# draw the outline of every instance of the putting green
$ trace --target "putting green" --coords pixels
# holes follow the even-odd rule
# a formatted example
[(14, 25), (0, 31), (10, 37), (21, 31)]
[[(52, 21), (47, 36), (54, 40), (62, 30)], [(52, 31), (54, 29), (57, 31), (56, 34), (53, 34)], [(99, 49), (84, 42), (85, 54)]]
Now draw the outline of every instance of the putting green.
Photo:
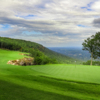
[(92, 83), (100, 83), (100, 67), (98, 66), (91, 66), (77, 65), (78, 66), (72, 65), (62, 64), (59, 64), (55, 65), (44, 65), (33, 67), (32, 69), (35, 71), (43, 73), (51, 77), (59, 78), (64, 79), (71, 80), (80, 81)]

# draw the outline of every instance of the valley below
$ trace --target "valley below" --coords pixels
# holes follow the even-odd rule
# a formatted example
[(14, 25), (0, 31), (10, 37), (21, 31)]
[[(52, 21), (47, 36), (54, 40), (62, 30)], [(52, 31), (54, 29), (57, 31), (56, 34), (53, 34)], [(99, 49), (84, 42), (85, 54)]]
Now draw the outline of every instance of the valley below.
[(51, 50), (57, 52), (70, 57), (78, 59), (85, 61), (90, 60), (90, 53), (88, 51), (84, 51), (83, 52), (82, 47), (47, 47)]

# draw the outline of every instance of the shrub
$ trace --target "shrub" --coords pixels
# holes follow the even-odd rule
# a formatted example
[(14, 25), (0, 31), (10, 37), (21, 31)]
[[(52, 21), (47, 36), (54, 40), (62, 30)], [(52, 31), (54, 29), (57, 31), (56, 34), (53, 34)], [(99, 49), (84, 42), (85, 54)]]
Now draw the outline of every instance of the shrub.
[(32, 50), (31, 48), (30, 52), (32, 57), (34, 57), (34, 64), (38, 65), (49, 64), (53, 64), (57, 63), (56, 59), (52, 59), (47, 56), (44, 55), (41, 51), (37, 50)]
[[(92, 65), (96, 65), (100, 66), (100, 61), (94, 61), (93, 60)], [(92, 61), (89, 60), (85, 62), (83, 62), (83, 65), (90, 65), (90, 62)]]

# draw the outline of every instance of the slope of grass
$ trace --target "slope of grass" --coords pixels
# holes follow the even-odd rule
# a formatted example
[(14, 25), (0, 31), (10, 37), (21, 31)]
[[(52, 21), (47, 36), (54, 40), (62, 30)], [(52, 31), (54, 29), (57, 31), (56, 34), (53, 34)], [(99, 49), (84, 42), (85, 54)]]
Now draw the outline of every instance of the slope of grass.
[[(98, 84), (82, 82), (72, 81), (65, 80), (60, 77), (60, 79), (59, 80), (58, 76), (59, 70), (57, 73), (57, 65), (49, 65), (41, 66), (37, 65), (33, 66), (22, 66), (8, 65), (6, 64), (8, 60), (18, 59), (24, 56), (20, 55), (19, 56), (19, 52), (12, 51), (0, 50), (0, 100), (57, 100), (55, 99), (60, 100), (99, 100), (100, 98), (100, 85)], [(62, 74), (60, 72), (60, 76), (63, 75), (63, 73), (66, 73), (66, 68), (64, 67), (68, 67), (69, 73), (71, 72), (72, 73), (73, 68), (71, 69), (70, 70), (69, 66), (72, 67), (74, 66), (68, 65), (64, 65), (60, 64), (62, 65), (58, 65), (58, 69), (61, 70), (61, 66), (63, 70), (64, 69)], [(43, 67), (45, 71), (47, 71), (49, 72), (47, 73), (45, 72), (41, 72), (41, 71)], [(50, 71), (50, 67), (52, 70), (54, 66), (54, 70), (51, 74)], [(76, 68), (76, 72), (78, 72), (80, 70)], [(50, 77), (51, 76), (55, 77), (54, 78)], [(49, 77), (48, 78), (48, 73), (49, 73)], [(46, 67), (48, 67), (48, 70), (47, 69)], [(38, 70), (36, 68), (37, 66)], [(96, 68), (95, 66), (94, 69)], [(55, 73), (57, 74), (52, 74)], [(81, 65), (80, 67), (82, 67)], [(90, 68), (91, 70), (91, 67)], [(36, 69), (33, 69), (34, 68)], [(65, 72), (64, 71), (65, 69)], [(68, 71), (67, 72), (68, 74)], [(84, 74), (83, 75), (84, 77)], [(73, 78), (73, 75), (72, 76)], [(71, 79), (71, 76), (70, 77)]]
[(4, 66), (2, 67), (8, 66), (10, 65), (6, 65), (7, 61), (12, 60), (19, 59), (24, 57), (24, 56), (19, 54), (22, 53), (17, 51), (15, 52), (16, 51), (4, 50), (0, 49), (0, 67)]

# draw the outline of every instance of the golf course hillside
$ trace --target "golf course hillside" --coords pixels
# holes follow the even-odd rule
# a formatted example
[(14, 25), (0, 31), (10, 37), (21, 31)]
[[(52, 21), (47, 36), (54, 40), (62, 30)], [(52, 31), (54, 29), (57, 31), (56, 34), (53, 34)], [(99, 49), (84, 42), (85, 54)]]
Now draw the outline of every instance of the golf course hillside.
[[(16, 39), (4, 37), (0, 37), (0, 48), (5, 49), (17, 51), (26, 52), (32, 54), (30, 55), (36, 58), (36, 60), (38, 60), (39, 62), (39, 63), (36, 61), (35, 65), (36, 64), (37, 64), (41, 65), (39, 64), (55, 63), (65, 63), (70, 64), (68, 63), (72, 64), (70, 63), (75, 63), (76, 60), (78, 64), (79, 63), (83, 62), (77, 59), (66, 56), (50, 50), (49, 49), (45, 47), (40, 44), (34, 42), (18, 39)], [(38, 57), (36, 56), (41, 55), (41, 57), (37, 58)], [(43, 62), (42, 62), (43, 60), (47, 60)]]
[(100, 67), (98, 66), (92, 66), (69, 64), (56, 64), (36, 65), (24, 66), (12, 65), (6, 63), (10, 60), (22, 59), (24, 57), (28, 57), (25, 55), (21, 55), (19, 54), (23, 52), (17, 51), (16, 51), (0, 49), (0, 100), (100, 100), (100, 79), (99, 75), (100, 71)]

